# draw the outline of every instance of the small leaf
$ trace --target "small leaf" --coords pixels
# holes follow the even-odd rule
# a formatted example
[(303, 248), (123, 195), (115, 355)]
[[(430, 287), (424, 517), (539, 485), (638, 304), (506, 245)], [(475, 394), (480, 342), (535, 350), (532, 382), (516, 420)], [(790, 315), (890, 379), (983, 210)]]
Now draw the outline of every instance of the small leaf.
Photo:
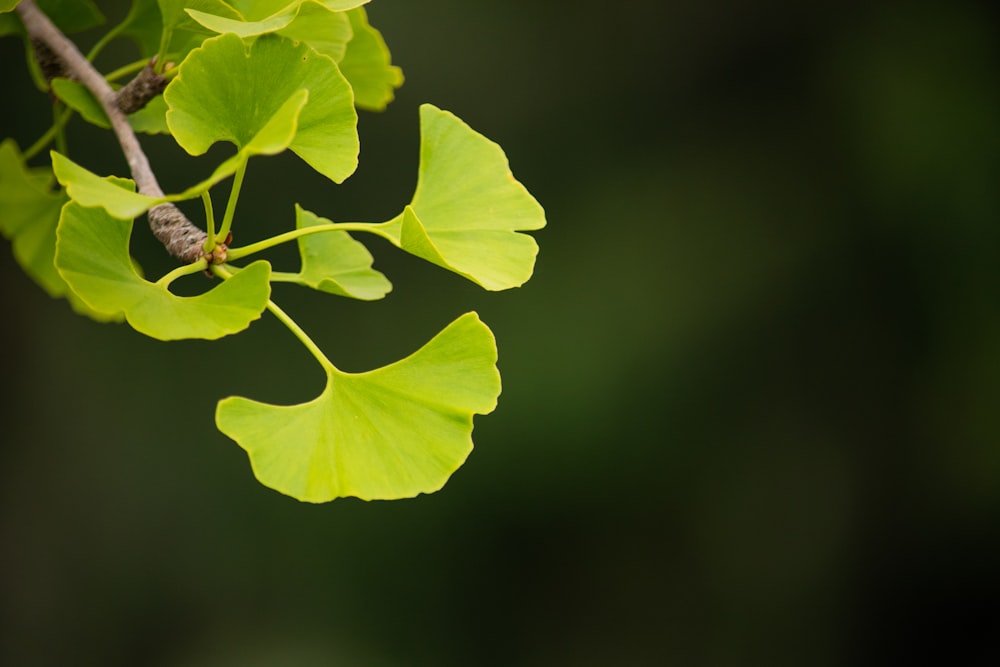
[(10, 12), (19, 4), (21, 0), (0, 0), (0, 13)]
[(391, 241), (406, 251), (466, 277), (489, 290), (502, 290), (522, 285), (532, 274), (538, 247), (533, 238), (517, 231), (541, 229), (546, 224), (543, 209), (511, 172), (505, 155), (499, 146), (475, 131), (450, 113), (426, 104), (420, 107), (421, 127), (420, 170), (413, 200), (403, 213), (387, 223), (384, 229)]
[[(319, 172), (340, 183), (356, 169), (359, 146), (356, 128), (357, 120), (351, 89), (332, 60), (313, 51), (309, 47), (275, 35), (265, 35), (247, 45), (235, 34), (225, 34), (206, 41), (202, 47), (192, 52), (180, 67), (178, 75), (164, 93), (168, 107), (167, 122), (174, 137), (183, 148), (193, 155), (202, 155), (215, 141), (229, 141), (241, 147), (246, 145), (265, 123), (275, 121), (284, 113), (293, 121), (289, 101), (302, 90), (308, 90), (308, 102), (297, 116), (297, 130), (288, 147)], [(226, 72), (226, 77), (218, 77), (217, 72)]]
[(495, 341), (488, 327), (472, 312), (457, 319), (414, 354), (389, 366), (357, 375), (329, 369), (325, 389), (315, 400), (292, 406), (271, 405), (240, 397), (229, 397), (219, 402), (216, 412), (216, 426), (248, 452), (255, 476), (264, 485), (305, 502), (326, 502), (339, 497), (354, 496), (365, 500), (406, 498), (439, 490), (466, 459), (472, 449), (473, 414), (486, 414), (494, 410), (500, 390)]
[(63, 209), (58, 229), (55, 264), (60, 274), (77, 295), (90, 307), (109, 316), (123, 314), (132, 327), (143, 334), (162, 340), (194, 338), (215, 339), (244, 330), (264, 312), (269, 296), (270, 267), (266, 261), (255, 262), (230, 279), (196, 297), (178, 297), (169, 292), (166, 286), (144, 280), (136, 271), (128, 251), (133, 222), (114, 218), (99, 208), (86, 208), (71, 201)]
[(56, 76), (50, 83), (53, 93), (69, 107), (78, 113), (87, 121), (101, 128), (110, 129), (111, 124), (102, 106), (89, 90), (79, 82)]
[(305, 2), (300, 6), (294, 21), (277, 33), (295, 41), (307, 44), (319, 53), (329, 57), (339, 63), (344, 56), (353, 34), (349, 18), (344, 12), (331, 10), (319, 2)]
[(191, 9), (186, 9), (187, 14), (202, 26), (213, 32), (222, 34), (227, 33), (232, 33), (244, 38), (277, 31), (289, 25), (294, 19), (296, 14), (294, 10), (271, 16), (259, 21), (248, 21), (240, 19), (231, 19)]
[(140, 194), (133, 189), (101, 177), (80, 166), (68, 158), (54, 151), (50, 151), (53, 169), (60, 183), (66, 188), (70, 198), (86, 207), (100, 207), (119, 219), (131, 219), (157, 205), (171, 200), (167, 198), (158, 198)]
[(368, 24), (366, 11), (360, 7), (347, 13), (354, 36), (348, 44), (346, 53), (339, 62), (340, 69), (351, 85), (354, 91), (356, 105), (360, 108), (381, 112), (394, 98), (394, 90), (402, 85), (404, 79), (402, 71), (399, 67), (391, 65), (391, 55), (380, 32)]
[[(382, 299), (391, 289), (391, 284), (382, 273), (371, 268), (373, 258), (365, 246), (343, 231), (330, 231), (299, 237), (298, 242), (302, 265), (300, 273), (290, 276), (293, 281), (324, 292), (364, 300)], [(322, 218), (296, 205), (296, 228), (326, 225), (332, 225), (331, 221)]]

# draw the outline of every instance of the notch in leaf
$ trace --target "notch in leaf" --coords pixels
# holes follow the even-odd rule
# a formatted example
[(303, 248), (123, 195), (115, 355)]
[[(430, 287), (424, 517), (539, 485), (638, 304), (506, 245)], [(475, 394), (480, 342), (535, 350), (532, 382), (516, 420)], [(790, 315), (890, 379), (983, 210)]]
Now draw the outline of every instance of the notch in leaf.
[[(223, 34), (206, 41), (189, 55), (179, 67), (177, 75), (164, 94), (168, 107), (167, 124), (176, 141), (191, 155), (202, 155), (216, 141), (229, 141), (241, 149), (249, 144), (267, 124), (277, 122), (284, 115), (295, 113), (295, 131), (287, 146), (315, 169), (339, 184), (356, 170), (359, 150), (356, 113), (351, 88), (333, 61), (304, 45), (276, 35), (264, 35), (247, 44), (235, 34)], [(308, 93), (307, 101), (297, 109), (290, 102), (304, 90)]]
[(531, 278), (538, 247), (533, 237), (518, 232), (542, 229), (546, 223), (544, 210), (522, 184), (514, 178), (505, 155), (500, 146), (473, 130), (454, 115), (428, 104), (420, 106), (421, 133), (420, 164), (417, 186), (411, 204), (398, 216), (385, 224), (382, 230), (388, 239), (404, 250), (461, 275), (489, 290), (502, 290), (519, 286)]
[(63, 209), (57, 232), (55, 264), (61, 276), (80, 299), (96, 312), (111, 316), (124, 316), (134, 329), (155, 339), (168, 340), (192, 338), (215, 339), (244, 330), (261, 315), (267, 304), (270, 293), (270, 265), (263, 261), (255, 262), (232, 278), (196, 297), (178, 297), (169, 291), (166, 284), (148, 282), (137, 273), (128, 251), (133, 221), (114, 218), (101, 208), (86, 208), (75, 202), (69, 202)]
[(458, 318), (414, 354), (393, 364), (367, 373), (350, 374), (328, 366), (326, 387), (313, 401), (291, 406), (272, 405), (240, 397), (229, 397), (219, 402), (216, 412), (216, 426), (248, 452), (255, 476), (264, 485), (305, 502), (324, 502), (349, 495), (367, 500), (404, 498), (439, 490), (472, 452), (473, 414), (487, 414), (494, 409), (501, 389), (495, 341), (489, 328), (472, 312)]

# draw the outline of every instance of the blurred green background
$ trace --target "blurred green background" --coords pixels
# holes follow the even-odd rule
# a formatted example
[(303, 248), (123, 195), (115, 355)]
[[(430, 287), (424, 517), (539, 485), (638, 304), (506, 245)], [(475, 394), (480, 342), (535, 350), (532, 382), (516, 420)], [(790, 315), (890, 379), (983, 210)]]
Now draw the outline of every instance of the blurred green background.
[[(290, 155), (253, 161), (236, 223), (244, 242), (290, 226), (294, 201), (334, 220), (388, 220), (409, 200), (415, 182), (420, 102), (448, 109), (504, 147), (516, 174), (548, 210), (535, 277), (524, 288), (494, 295), (376, 241), (369, 247), (396, 288), (383, 303), (362, 304), (287, 288), (275, 296), (345, 370), (369, 369), (407, 355), (463, 311), (476, 309), (497, 334), (505, 390), (496, 413), (476, 419), (476, 450), (440, 493), (400, 502), (301, 504), (258, 485), (241, 450), (213, 428), (214, 401), (234, 393), (274, 402), (306, 401), (321, 390), (323, 375), (296, 341), (270, 317), (222, 343), (152, 341), (123, 326), (94, 324), (47, 297), (0, 252), (5, 398), (0, 405), (0, 664), (187, 667), (365, 665), (885, 665), (922, 659), (952, 665), (1000, 664), (1000, 82), (999, 8), (992, 2), (675, 1), (470, 3), (459, 0), (375, 0), (368, 9), (408, 79), (387, 113), (361, 117), (362, 160), (356, 176), (337, 188)], [(26, 147), (48, 126), (48, 100), (30, 89), (19, 41), (0, 39), (4, 86), (0, 131)], [(193, 161), (163, 136), (143, 140), (166, 191), (176, 191), (208, 173), (225, 149)], [(70, 150), (95, 172), (125, 174), (120, 152), (108, 135), (73, 121)], [(134, 249), (152, 276), (171, 264), (139, 224)], [(126, 43), (103, 62), (134, 57)], [(113, 18), (126, 3), (99, 2)]]

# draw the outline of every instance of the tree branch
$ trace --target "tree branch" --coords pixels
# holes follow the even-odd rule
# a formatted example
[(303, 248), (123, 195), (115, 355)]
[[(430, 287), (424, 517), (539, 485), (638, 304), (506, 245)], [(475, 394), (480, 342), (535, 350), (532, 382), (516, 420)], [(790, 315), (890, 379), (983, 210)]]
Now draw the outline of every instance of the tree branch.
[[(152, 197), (162, 197), (164, 194), (151, 168), (148, 160), (125, 114), (118, 105), (119, 97), (105, 79), (82, 54), (73, 42), (68, 39), (35, 4), (34, 0), (23, 0), (16, 9), (30, 38), (47, 46), (63, 63), (68, 74), (86, 86), (102, 105), (123, 152), (139, 192)], [(152, 208), (148, 213), (149, 223), (153, 233), (174, 257), (188, 263), (196, 262), (205, 255), (203, 247), (207, 234), (192, 223), (171, 203)]]

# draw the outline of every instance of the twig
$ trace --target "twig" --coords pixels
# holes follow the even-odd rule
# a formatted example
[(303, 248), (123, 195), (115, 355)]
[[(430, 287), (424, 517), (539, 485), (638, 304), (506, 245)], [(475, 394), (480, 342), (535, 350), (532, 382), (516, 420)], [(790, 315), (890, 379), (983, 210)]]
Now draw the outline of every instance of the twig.
[[(164, 195), (136, 136), (126, 116), (118, 106), (118, 96), (104, 78), (86, 59), (73, 42), (68, 39), (35, 4), (34, 0), (23, 0), (16, 9), (30, 38), (43, 43), (62, 60), (68, 73), (87, 87), (101, 104), (110, 121), (139, 192), (152, 197), (160, 197)], [(198, 261), (204, 255), (203, 244), (208, 235), (191, 223), (174, 205), (166, 204), (151, 209), (148, 213), (149, 223), (154, 234), (173, 256), (188, 263)]]

